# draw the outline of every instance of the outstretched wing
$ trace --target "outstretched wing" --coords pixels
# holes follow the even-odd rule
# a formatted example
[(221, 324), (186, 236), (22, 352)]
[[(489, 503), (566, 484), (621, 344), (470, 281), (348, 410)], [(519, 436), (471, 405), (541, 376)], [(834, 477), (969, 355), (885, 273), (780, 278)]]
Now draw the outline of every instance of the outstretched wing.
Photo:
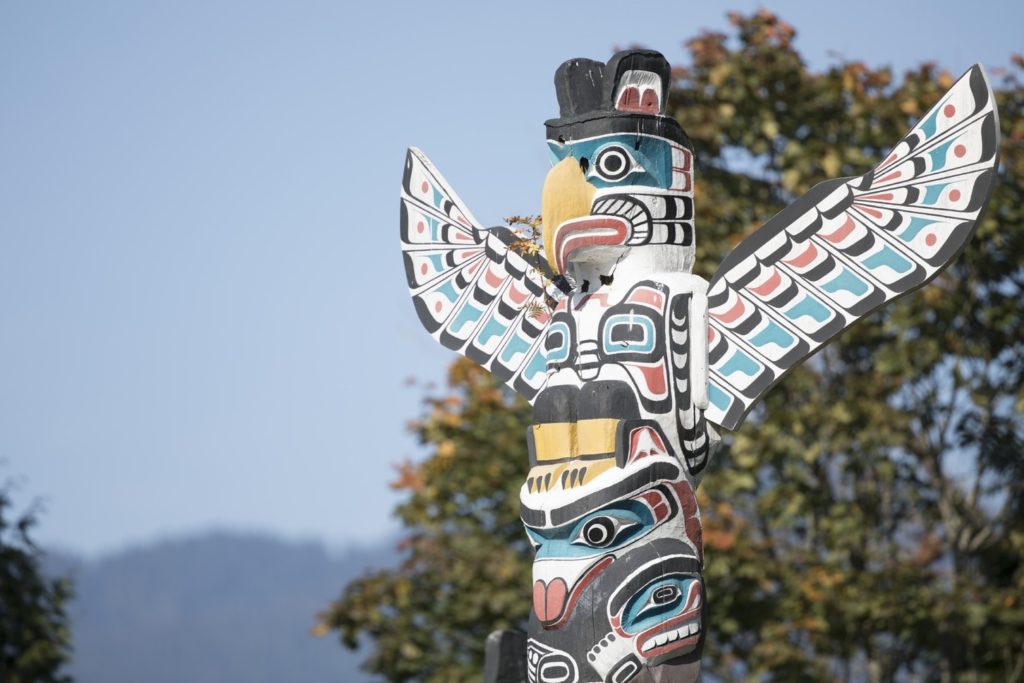
[(555, 283), (543, 254), (519, 253), (509, 247), (520, 239), (508, 228), (483, 229), (463, 206), (462, 202), (425, 156), (414, 147), (407, 153), (401, 199), (401, 238), (407, 281), (421, 323), (436, 340), (446, 347), (472, 359), (531, 401), (546, 379), (546, 361), (541, 343), (548, 320), (546, 300), (563, 295)]
[(1000, 129), (992, 93), (981, 66), (975, 64), (879, 165), (865, 176), (828, 181), (817, 186), (774, 217), (736, 247), (715, 273), (709, 288), (709, 405), (705, 418), (728, 429), (735, 429), (760, 397), (788, 371), (843, 330), (878, 307), (926, 283), (951, 262), (971, 236), (993, 188)]

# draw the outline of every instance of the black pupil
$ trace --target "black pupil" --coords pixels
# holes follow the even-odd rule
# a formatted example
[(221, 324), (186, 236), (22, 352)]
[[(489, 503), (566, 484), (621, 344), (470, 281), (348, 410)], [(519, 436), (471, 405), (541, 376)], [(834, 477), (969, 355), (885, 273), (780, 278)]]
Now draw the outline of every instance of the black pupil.
[(656, 590), (652, 596), (652, 601), (656, 604), (665, 604), (675, 599), (678, 594), (678, 589), (674, 586), (665, 586)]
[(617, 174), (623, 169), (625, 161), (620, 152), (609, 152), (604, 156), (603, 161), (604, 170), (610, 174)]
[(613, 525), (608, 519), (598, 519), (589, 523), (585, 529), (584, 535), (588, 543), (595, 545), (602, 545), (611, 540), (611, 535), (613, 531)]

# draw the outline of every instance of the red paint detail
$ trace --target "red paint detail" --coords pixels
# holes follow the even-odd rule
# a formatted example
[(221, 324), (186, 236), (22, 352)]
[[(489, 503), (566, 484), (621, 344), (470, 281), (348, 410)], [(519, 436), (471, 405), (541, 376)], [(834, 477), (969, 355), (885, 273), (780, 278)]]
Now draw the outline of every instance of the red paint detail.
[(630, 233), (630, 227), (623, 218), (616, 216), (589, 216), (564, 222), (556, 228), (554, 243), (556, 254), (556, 265), (559, 272), (566, 272), (569, 255), (576, 250), (591, 246), (612, 246), (624, 244)]
[(534, 611), (538, 618), (542, 619), (546, 618), (546, 585), (544, 581), (539, 580), (534, 583), (533, 590), (533, 603)]
[(812, 242), (808, 241), (804, 250), (802, 253), (790, 259), (785, 259), (785, 262), (798, 268), (804, 268), (813, 262), (817, 256), (818, 252), (816, 247)]
[(564, 297), (558, 302), (556, 306), (555, 311), (563, 311), (567, 310), (568, 302), (568, 297)]
[(888, 164), (897, 159), (897, 155), (894, 151), (887, 159), (885, 163), (886, 164)]
[(889, 181), (894, 180), (902, 176), (902, 171), (895, 171), (881, 178), (876, 182), (880, 183), (884, 183)]
[(699, 560), (703, 563), (703, 552), (702, 529), (699, 514), (699, 509), (691, 486), (684, 480), (672, 484), (684, 516), (686, 532), (689, 539), (695, 546)]
[(649, 287), (639, 287), (632, 292), (626, 303), (634, 303), (647, 305), (661, 312), (664, 305), (664, 295), (659, 291)]
[(508, 290), (509, 297), (514, 304), (518, 306), (523, 304), (528, 297), (528, 292), (522, 291), (518, 288), (517, 284), (513, 283)]
[[(630, 435), (630, 451), (627, 460), (627, 464), (636, 460), (653, 455), (662, 455), (667, 453), (667, 449), (657, 431), (649, 427), (640, 427), (633, 430)], [(649, 450), (641, 450), (640, 438), (645, 435), (649, 437)]]
[(750, 287), (751, 291), (761, 297), (765, 297), (771, 294), (782, 282), (781, 274), (775, 269), (771, 267), (771, 275), (763, 284)]
[(425, 181), (423, 181), (421, 185), (421, 192), (423, 193), (427, 193), (429, 189), (429, 184)]
[(708, 340), (709, 344), (714, 341), (715, 337), (717, 336), (717, 332), (714, 328), (709, 326), (708, 329)]
[(830, 234), (822, 234), (822, 237), (835, 244), (839, 243), (846, 239), (853, 230), (855, 226), (853, 219), (848, 215), (843, 225)]
[(419, 221), (417, 225), (417, 232), (419, 233), (423, 233), (425, 229), (425, 226), (423, 221)]
[(934, 246), (936, 244), (938, 237), (934, 234), (927, 234), (924, 239), (926, 245), (930, 246)]
[(557, 616), (563, 611), (568, 593), (568, 588), (565, 581), (561, 577), (553, 579), (546, 587), (545, 606), (544, 619)]
[(645, 383), (650, 391), (657, 396), (661, 396), (667, 393), (667, 389), (666, 374), (663, 362), (658, 362), (653, 364), (633, 363), (622, 363), (628, 367), (633, 367), (640, 370)]
[(954, 153), (958, 158), (963, 157), (966, 153), (966, 148), (963, 144), (959, 144), (954, 147)]
[(673, 148), (682, 152), (683, 163), (683, 167), (673, 167), (673, 170), (689, 171), (691, 167), (692, 157), (690, 153), (686, 150), (677, 146)]
[(503, 284), (505, 278), (500, 274), (494, 272), (495, 267), (488, 267), (485, 273), (485, 280), (488, 285), (493, 288), (497, 288)]
[(659, 105), (657, 93), (654, 89), (647, 88), (643, 92), (640, 103), (640, 110), (647, 113), (655, 114), (659, 113)]
[(469, 222), (465, 217), (460, 214), (456, 218), (457, 221), (461, 224), (467, 227), (471, 227)]
[(482, 261), (478, 261), (470, 265), (467, 269), (467, 275), (471, 276), (478, 270), (481, 265)]
[[(537, 609), (537, 585), (534, 586), (534, 607), (538, 617), (546, 630), (552, 630), (560, 628), (568, 619), (577, 601), (582, 593), (597, 576), (602, 571), (615, 561), (614, 556), (606, 556), (590, 567), (574, 586), (568, 598), (564, 603), (564, 608), (560, 615), (547, 612), (543, 617)], [(544, 599), (545, 610), (549, 607), (549, 599)], [(564, 584), (563, 579), (557, 578), (551, 583), (560, 581)], [(550, 591), (550, 586), (546, 589)]]
[(883, 193), (863, 196), (861, 199), (866, 200), (887, 201), (891, 201), (894, 196), (891, 192), (886, 192), (888, 193)]
[(640, 94), (638, 88), (633, 86), (623, 89), (615, 108), (621, 111), (632, 111), (637, 112), (641, 111), (640, 106)]
[(953, 117), (956, 112), (955, 106), (951, 104), (947, 104), (943, 109), (943, 114), (948, 118)]
[(441, 301), (437, 301), (435, 304), (435, 310), (438, 314), (442, 311), (443, 305)]
[(537, 323), (542, 326), (546, 325), (546, 324), (550, 316), (546, 313), (539, 313), (533, 318)]
[(958, 201), (961, 197), (961, 192), (956, 189), (952, 189), (949, 194), (949, 199), (954, 202)]
[(657, 491), (648, 491), (639, 495), (638, 497), (646, 502), (652, 509), (656, 506), (663, 503), (663, 495)]
[(642, 647), (648, 641), (663, 633), (671, 632), (681, 625), (692, 621), (700, 614), (699, 609), (685, 611), (681, 614), (638, 634), (634, 643), (634, 647), (637, 653), (646, 658), (650, 659), (672, 651), (693, 645), (700, 638), (700, 631), (696, 634), (670, 642), (642, 653)]
[(428, 265), (425, 261), (421, 266), (421, 272), (422, 276), (427, 274), (429, 270)]
[(711, 316), (727, 324), (735, 322), (745, 311), (745, 306), (742, 299), (737, 297), (736, 302), (729, 310), (721, 314), (713, 312), (712, 311)]
[(858, 204), (857, 207), (861, 210), (870, 215), (876, 218), (881, 219), (884, 214), (879, 210), (864, 206)]
[(474, 241), (471, 236), (461, 231), (456, 230), (454, 233), (454, 238), (459, 241), (466, 242), (470, 242)]
[(656, 506), (651, 510), (654, 515), (656, 523), (660, 523), (666, 519), (670, 511), (670, 508), (668, 504), (663, 503), (660, 505)]

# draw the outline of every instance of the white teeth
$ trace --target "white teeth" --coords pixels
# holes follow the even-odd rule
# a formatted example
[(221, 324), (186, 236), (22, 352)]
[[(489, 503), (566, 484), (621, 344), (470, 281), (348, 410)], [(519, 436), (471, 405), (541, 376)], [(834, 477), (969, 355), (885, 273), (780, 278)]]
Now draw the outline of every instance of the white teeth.
[(654, 648), (656, 645), (655, 641), (652, 639), (645, 642), (641, 649), (642, 653), (648, 651)]
[(664, 645), (669, 639), (667, 634), (663, 634), (656, 637), (655, 640), (656, 645), (659, 646)]
[(688, 626), (688, 633), (693, 634), (698, 632), (700, 627), (697, 622), (691, 622)]

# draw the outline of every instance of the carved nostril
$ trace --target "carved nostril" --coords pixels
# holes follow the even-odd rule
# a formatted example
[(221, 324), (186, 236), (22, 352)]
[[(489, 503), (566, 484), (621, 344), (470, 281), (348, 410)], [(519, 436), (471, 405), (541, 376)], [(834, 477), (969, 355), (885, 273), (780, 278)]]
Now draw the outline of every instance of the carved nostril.
[(581, 157), (579, 160), (580, 170), (585, 174), (587, 173), (589, 166), (589, 160), (585, 157)]

